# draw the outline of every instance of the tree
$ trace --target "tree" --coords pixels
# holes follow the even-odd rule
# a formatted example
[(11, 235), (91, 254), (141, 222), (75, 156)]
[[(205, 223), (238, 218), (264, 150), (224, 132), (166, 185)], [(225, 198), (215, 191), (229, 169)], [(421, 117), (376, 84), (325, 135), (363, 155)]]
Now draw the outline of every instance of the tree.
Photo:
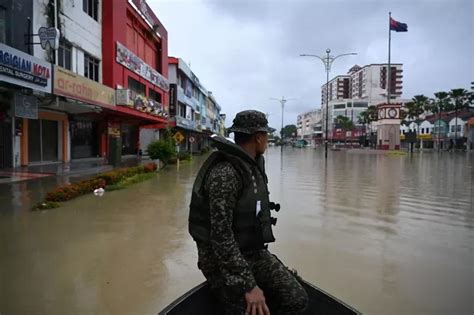
[(431, 111), (431, 105), (430, 101), (428, 97), (424, 95), (415, 95), (412, 100), (416, 105), (416, 107), (423, 111), (420, 114), (420, 115), (424, 113), (423, 112), (427, 111)]
[(290, 138), (297, 134), (297, 129), (296, 125), (286, 125), (281, 131), (281, 133), (282, 139), (286, 138)]
[(340, 115), (336, 117), (336, 123), (344, 132), (344, 143), (346, 144), (347, 141), (346, 134), (347, 131), (352, 131), (354, 128), (355, 127), (353, 121), (347, 117)]
[(157, 159), (163, 162), (163, 167), (170, 163), (170, 162), (176, 155), (176, 144), (174, 139), (171, 134), (172, 134), (170, 130), (166, 130), (163, 138), (159, 140), (151, 142), (148, 146), (147, 149), (149, 155), (152, 160), (156, 160)]
[(470, 102), (470, 95), (468, 91), (462, 88), (457, 88), (459, 89), (452, 89), (449, 95), (451, 102), (454, 107), (456, 120), (455, 121), (455, 140), (457, 140), (457, 131), (458, 133), (457, 127), (458, 119), (457, 121), (458, 115), (458, 111), (469, 106)]
[(449, 93), (442, 91), (434, 93), (435, 98), (432, 101), (432, 112), (435, 113), (439, 114), (449, 109), (449, 101), (450, 103), (449, 97)]

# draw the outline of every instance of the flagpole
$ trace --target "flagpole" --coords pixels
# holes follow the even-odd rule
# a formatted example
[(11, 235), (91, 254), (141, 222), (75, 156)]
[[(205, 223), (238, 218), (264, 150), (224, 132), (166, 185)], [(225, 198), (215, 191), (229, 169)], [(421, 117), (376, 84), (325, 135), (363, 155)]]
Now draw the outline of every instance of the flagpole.
[(389, 12), (389, 32), (388, 51), (388, 62), (387, 81), (387, 104), (390, 104), (391, 82), (391, 26), (391, 12)]

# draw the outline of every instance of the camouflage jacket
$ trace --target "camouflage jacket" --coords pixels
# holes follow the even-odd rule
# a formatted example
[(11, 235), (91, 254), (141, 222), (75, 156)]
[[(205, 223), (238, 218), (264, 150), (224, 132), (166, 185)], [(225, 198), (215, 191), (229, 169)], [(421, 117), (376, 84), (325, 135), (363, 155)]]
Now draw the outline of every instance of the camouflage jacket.
[(213, 288), (224, 287), (231, 288), (236, 294), (243, 294), (256, 286), (256, 282), (247, 262), (241, 252), (237, 243), (234, 238), (232, 227), (233, 217), (233, 211), (237, 203), (242, 187), (242, 182), (238, 174), (234, 168), (229, 162), (224, 161), (218, 163), (211, 169), (205, 182), (204, 186), (209, 198), (210, 206), (211, 234), (211, 239), (210, 244), (206, 244), (198, 243), (198, 266)]

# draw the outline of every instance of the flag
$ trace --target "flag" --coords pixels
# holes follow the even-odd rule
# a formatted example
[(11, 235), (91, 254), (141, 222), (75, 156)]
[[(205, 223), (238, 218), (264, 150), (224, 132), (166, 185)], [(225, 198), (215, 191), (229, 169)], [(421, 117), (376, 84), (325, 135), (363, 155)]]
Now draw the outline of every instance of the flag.
[(398, 32), (407, 32), (408, 30), (408, 28), (407, 24), (399, 22), (390, 17), (390, 30), (393, 31), (391, 30)]

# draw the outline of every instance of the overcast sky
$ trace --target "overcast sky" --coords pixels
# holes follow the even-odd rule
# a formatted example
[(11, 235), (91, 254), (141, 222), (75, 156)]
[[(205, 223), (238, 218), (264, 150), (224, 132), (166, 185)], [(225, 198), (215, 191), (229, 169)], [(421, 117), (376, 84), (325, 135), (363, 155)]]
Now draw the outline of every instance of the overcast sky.
[(410, 98), (418, 93), (432, 97), (434, 92), (460, 87), (469, 88), (474, 78), (474, 9), (473, 0), (431, 0), (427, 1), (349, 0), (278, 1), (244, 0), (148, 0), (149, 4), (168, 30), (169, 54), (184, 59), (207, 89), (212, 91), (227, 117), (226, 126), (231, 125), (233, 118), (238, 111), (246, 109), (257, 109), (270, 114), (269, 119), (272, 126), (279, 129), (281, 122), (281, 105), (269, 98), (297, 98), (288, 102), (285, 108), (285, 124), (296, 123), (297, 114), (320, 107), (320, 87), (326, 80), (323, 63), (316, 58), (298, 57), (303, 53), (322, 55), (329, 46), (335, 54), (357, 52), (357, 56), (344, 57), (335, 61), (330, 76), (345, 74), (351, 66), (387, 62), (388, 38), (388, 11), (392, 12), (393, 18), (408, 25), (408, 33), (392, 33), (392, 62), (404, 64), (403, 98)]

